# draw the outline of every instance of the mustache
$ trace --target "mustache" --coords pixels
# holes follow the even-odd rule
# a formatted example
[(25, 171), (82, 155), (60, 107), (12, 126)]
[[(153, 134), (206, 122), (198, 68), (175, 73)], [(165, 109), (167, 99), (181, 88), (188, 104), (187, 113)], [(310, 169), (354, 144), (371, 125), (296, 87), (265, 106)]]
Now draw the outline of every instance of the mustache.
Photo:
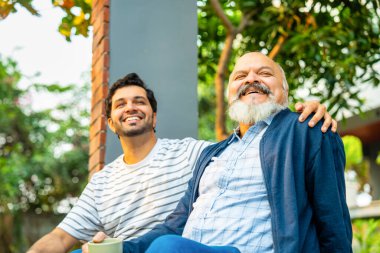
[(273, 94), (272, 93), (270, 89), (266, 86), (257, 81), (252, 82), (254, 83), (249, 83), (244, 85), (240, 87), (237, 93), (237, 97), (239, 98), (244, 95), (245, 95), (249, 88), (254, 88), (258, 90), (264, 94), (269, 95)]

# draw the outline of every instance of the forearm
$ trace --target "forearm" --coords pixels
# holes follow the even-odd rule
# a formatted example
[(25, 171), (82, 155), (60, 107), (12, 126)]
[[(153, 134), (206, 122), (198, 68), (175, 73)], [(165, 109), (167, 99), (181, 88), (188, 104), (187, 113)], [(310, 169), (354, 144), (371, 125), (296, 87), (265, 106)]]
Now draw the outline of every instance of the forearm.
[(34, 244), (33, 245), (27, 252), (28, 253), (64, 253), (69, 251), (74, 245), (77, 241), (76, 239), (64, 231), (56, 228), (51, 233), (47, 234), (44, 236)]

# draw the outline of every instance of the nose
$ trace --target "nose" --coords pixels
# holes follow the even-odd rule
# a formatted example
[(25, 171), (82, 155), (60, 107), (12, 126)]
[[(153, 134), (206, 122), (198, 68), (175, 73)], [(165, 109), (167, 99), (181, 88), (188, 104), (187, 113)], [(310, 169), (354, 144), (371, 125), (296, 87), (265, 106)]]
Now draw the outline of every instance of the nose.
[(256, 82), (260, 82), (259, 78), (259, 74), (258, 76), (252, 69), (250, 72), (249, 71), (244, 81), (244, 84), (252, 83), (256, 81)]
[(131, 102), (133, 101), (128, 101), (126, 104), (125, 108), (124, 106), (124, 111), (127, 112), (132, 112), (136, 111), (136, 108), (135, 103)]

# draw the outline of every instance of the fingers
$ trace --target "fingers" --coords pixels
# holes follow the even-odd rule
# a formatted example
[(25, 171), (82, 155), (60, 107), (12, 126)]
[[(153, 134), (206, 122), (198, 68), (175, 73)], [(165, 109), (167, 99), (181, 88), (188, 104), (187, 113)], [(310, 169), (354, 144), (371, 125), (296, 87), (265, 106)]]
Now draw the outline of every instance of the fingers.
[(337, 124), (338, 126), (336, 119), (335, 121), (327, 111), (324, 116), (325, 121), (324, 122), (322, 126), (321, 131), (325, 133), (331, 125), (331, 131), (335, 133), (337, 130)]
[(319, 121), (324, 118), (325, 120), (321, 130), (323, 131), (321, 132), (326, 132), (328, 128), (331, 124), (331, 120), (332, 120), (331, 116), (326, 111), (326, 107), (323, 105), (319, 104), (317, 109), (314, 115), (311, 119), (308, 124), (310, 127), (314, 127), (318, 121), (319, 123)]
[(301, 102), (296, 103), (295, 108), (297, 112), (301, 113), (300, 118), (299, 116), (299, 121), (302, 122), (312, 113), (315, 112), (314, 116), (311, 119), (308, 124), (310, 127), (314, 127), (320, 120), (324, 119), (323, 126), (322, 124), (321, 131), (325, 133), (328, 129), (330, 126), (332, 131), (332, 132), (336, 133), (338, 125), (336, 119), (335, 121), (327, 111), (326, 106), (321, 104), (317, 101), (306, 101), (308, 102), (300, 103)]
[(102, 242), (106, 237), (107, 239), (107, 235), (106, 234), (102, 232), (98, 232), (93, 238), (93, 242), (97, 243)]
[[(299, 121), (302, 122), (312, 113), (315, 112), (316, 114), (313, 118), (309, 123), (309, 126), (312, 127), (323, 117), (325, 110), (326, 112), (326, 108), (325, 106), (320, 104), (318, 101), (306, 101), (308, 102), (301, 103), (299, 104), (303, 105), (298, 107), (302, 109), (302, 112), (299, 118)], [(297, 110), (297, 106), (296, 104), (296, 108)], [(301, 112), (301, 109), (300, 111), (297, 112)]]
[[(93, 242), (98, 243), (102, 242), (106, 237), (107, 239), (107, 235), (106, 234), (102, 232), (98, 232), (97, 235), (96, 233), (92, 240)], [(89, 253), (88, 247), (88, 243), (84, 243), (82, 246), (82, 253)]]
[(321, 128), (321, 130), (324, 134), (326, 132), (332, 123), (332, 119), (331, 115), (327, 112), (325, 112), (324, 117), (323, 115), (324, 119), (325, 119)]
[(304, 107), (303, 103), (297, 102), (295, 105), (295, 110), (299, 113), (301, 113), (302, 112)]
[(82, 253), (88, 253), (89, 252), (88, 249), (88, 244), (86, 243), (82, 245)]

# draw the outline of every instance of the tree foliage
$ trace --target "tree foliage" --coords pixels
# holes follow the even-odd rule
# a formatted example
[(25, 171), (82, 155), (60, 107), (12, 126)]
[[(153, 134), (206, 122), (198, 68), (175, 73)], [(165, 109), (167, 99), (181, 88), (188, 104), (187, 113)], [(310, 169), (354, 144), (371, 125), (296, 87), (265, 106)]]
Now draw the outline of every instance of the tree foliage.
[[(73, 35), (81, 35), (87, 38), (89, 30), (91, 18), (92, 4), (92, 0), (51, 0), (52, 4), (57, 7), (64, 11), (65, 14), (61, 21), (61, 23), (58, 28), (58, 31), (65, 37), (67, 41), (70, 41)], [(33, 5), (33, 0), (6, 0), (0, 2), (0, 19), (4, 19), (11, 13), (17, 12), (19, 7), (24, 8), (30, 12), (33, 15), (40, 16), (39, 12)]]
[[(55, 84), (51, 85), (34, 84), (25, 89), (20, 89), (17, 85), (22, 75), (17, 68), (17, 64), (10, 59), (0, 60), (0, 115), (3, 115), (0, 119), (0, 174), (0, 212), (8, 212), (33, 210), (38, 213), (56, 211), (58, 201), (71, 196), (77, 196), (86, 181), (88, 156), (88, 126), (86, 120), (89, 116), (88, 108), (80, 108), (77, 101), (83, 101), (86, 96), (86, 87), (78, 87), (73, 85), (64, 87)], [(32, 90), (41, 92), (42, 90), (62, 96), (69, 92), (75, 95), (64, 103), (60, 104), (55, 108), (38, 111), (33, 111), (28, 103), (28, 95)]]
[[(38, 214), (67, 212), (70, 207), (70, 198), (78, 196), (87, 182), (88, 146), (88, 126), (89, 110), (77, 101), (86, 101), (88, 85), (82, 87), (73, 85), (62, 87), (56, 84), (49, 85), (37, 84), (31, 84), (25, 89), (21, 89), (18, 84), (22, 76), (13, 59), (0, 59), (0, 186), (0, 223), (4, 224), (8, 221), (2, 219), (11, 219), (18, 222), (11, 222), (15, 227), (4, 227), (5, 231), (0, 231), (0, 245), (7, 245), (11, 250), (16, 244), (20, 245), (21, 230), (17, 230), (20, 220), (21, 214), (25, 212), (33, 212)], [(29, 99), (31, 92), (46, 92), (61, 97), (70, 97), (64, 102), (55, 107), (38, 111), (31, 110)], [(13, 231), (14, 238), (1, 236)], [(20, 247), (15, 247), (19, 249), (5, 252), (20, 252)]]
[(346, 159), (346, 171), (350, 170), (354, 171), (356, 176), (356, 180), (359, 184), (359, 189), (357, 190), (363, 191), (365, 185), (369, 183), (370, 177), (370, 164), (368, 160), (364, 158), (363, 153), (363, 148), (361, 140), (357, 136), (347, 135), (342, 138), (342, 142), (343, 141)]
[(40, 14), (38, 12), (32, 5), (33, 0), (2, 0), (0, 3), (0, 19), (4, 19), (11, 13), (17, 12), (17, 6), (19, 5), (29, 11), (31, 14), (39, 16), (38, 15)]
[(371, 253), (380, 252), (380, 219), (358, 219), (353, 221), (353, 232), (354, 237), (353, 244), (353, 248), (354, 252), (361, 253)]
[[(287, 78), (290, 86), (290, 101), (294, 102), (307, 96), (316, 98), (328, 105), (328, 109), (335, 117), (346, 109), (358, 114), (364, 101), (360, 94), (361, 89), (371, 86), (378, 86), (380, 81), (379, 71), (374, 68), (380, 59), (379, 10), (378, 1), (331, 1), (327, 0), (319, 1), (288, 1), (224, 0), (215, 1), (198, 0), (198, 7), (199, 35), (198, 33), (200, 89), (200, 114), (208, 120), (200, 119), (201, 129), (211, 129), (214, 122), (207, 114), (214, 114), (214, 108), (221, 108), (225, 102), (220, 96), (224, 97), (225, 78), (231, 70), (232, 66), (230, 59), (249, 51), (262, 51), (281, 64), (287, 74)], [(218, 139), (223, 138), (226, 133), (225, 127), (217, 114), (216, 127), (221, 129)], [(201, 137), (209, 139), (213, 137), (209, 131), (201, 132)], [(225, 47), (231, 47), (229, 53), (231, 57), (223, 57), (223, 52), (229, 51)], [(220, 83), (216, 83), (216, 95), (212, 84), (222, 76)], [(233, 40), (232, 44), (228, 41), (230, 36)]]

